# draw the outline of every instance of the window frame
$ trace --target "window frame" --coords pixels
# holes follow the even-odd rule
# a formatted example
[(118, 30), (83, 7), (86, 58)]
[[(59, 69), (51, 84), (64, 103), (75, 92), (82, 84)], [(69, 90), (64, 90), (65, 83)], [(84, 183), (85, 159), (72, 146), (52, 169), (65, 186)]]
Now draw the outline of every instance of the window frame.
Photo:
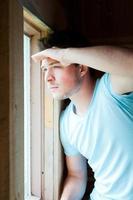
[[(30, 180), (28, 181), (30, 185), (28, 187), (30, 188), (28, 192), (28, 196), (26, 196), (27, 200), (31, 199), (40, 200), (41, 198), (41, 148), (41, 109), (40, 100), (41, 96), (40, 91), (38, 88), (40, 88), (40, 64), (36, 64), (31, 62), (30, 71), (30, 112), (31, 110), (29, 122), (30, 120), (30, 160), (30, 174), (29, 176)], [(38, 39), (40, 39), (41, 32), (36, 29), (33, 27), (25, 20), (24, 23), (24, 32), (30, 39), (30, 43), (31, 47), (30, 52), (31, 55), (39, 51), (38, 46)], [(38, 113), (36, 116), (36, 112)]]
[[(63, 155), (61, 146), (59, 138), (59, 118), (61, 107), (61, 102), (54, 100), (48, 91), (44, 83), (45, 73), (41, 67), (41, 63), (36, 63), (31, 60), (31, 69), (30, 67), (31, 75), (31, 146), (32, 144), (31, 153), (31, 167), (32, 165), (31, 174), (31, 191), (30, 200), (33, 199), (38, 200), (42, 199), (43, 200), (48, 199), (55, 200), (59, 199), (60, 193), (61, 184), (63, 168)], [(24, 9), (24, 33), (31, 37), (31, 55), (32, 55), (40, 51), (38, 44), (38, 40), (44, 37), (49, 36), (47, 35), (53, 31), (28, 11), (27, 9)], [(40, 147), (37, 152), (36, 146)], [(40, 90), (37, 89), (40, 88)]]

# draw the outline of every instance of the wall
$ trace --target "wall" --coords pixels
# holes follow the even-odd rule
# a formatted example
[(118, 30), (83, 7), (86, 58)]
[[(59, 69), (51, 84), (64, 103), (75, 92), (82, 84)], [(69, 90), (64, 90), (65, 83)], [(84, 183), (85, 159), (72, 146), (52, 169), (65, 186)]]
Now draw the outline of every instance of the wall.
[(24, 199), (23, 196), (23, 91), (23, 54), (22, 50), (23, 40), (22, 42), (23, 34), (23, 15), (22, 9), (16, 0), (5, 0), (1, 1), (0, 8), (0, 200), (9, 200), (7, 199), (15, 200)]
[(7, 1), (3, 1), (0, 7), (0, 27), (1, 25), (0, 34), (0, 199), (8, 199), (9, 197), (9, 187), (9, 59), (8, 57), (9, 39), (8, 24), (9, 22), (6, 20), (9, 18), (8, 5)]

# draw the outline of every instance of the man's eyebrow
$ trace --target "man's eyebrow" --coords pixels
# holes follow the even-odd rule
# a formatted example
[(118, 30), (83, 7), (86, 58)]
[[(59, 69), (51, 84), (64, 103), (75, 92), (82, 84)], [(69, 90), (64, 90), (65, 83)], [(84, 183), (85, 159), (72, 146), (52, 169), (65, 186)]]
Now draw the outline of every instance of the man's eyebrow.
[(60, 64), (56, 61), (54, 61), (50, 63), (45, 64), (47, 63), (44, 63), (40, 66), (43, 67), (50, 66), (56, 64)]
[(56, 61), (52, 61), (54, 62), (49, 63), (49, 65), (58, 64), (60, 63)]

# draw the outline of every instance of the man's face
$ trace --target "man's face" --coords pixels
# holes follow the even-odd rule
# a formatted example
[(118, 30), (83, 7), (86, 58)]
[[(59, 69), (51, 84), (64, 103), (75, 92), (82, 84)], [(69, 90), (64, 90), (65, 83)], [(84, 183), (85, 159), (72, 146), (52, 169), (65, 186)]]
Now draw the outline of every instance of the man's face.
[(77, 93), (80, 88), (81, 82), (80, 71), (78, 66), (74, 65), (70, 65), (66, 67), (63, 67), (59, 62), (49, 58), (42, 61), (42, 66), (44, 67), (45, 73), (45, 81), (47, 84), (48, 88), (52, 94), (55, 99), (64, 99), (69, 98), (75, 94), (76, 93)]

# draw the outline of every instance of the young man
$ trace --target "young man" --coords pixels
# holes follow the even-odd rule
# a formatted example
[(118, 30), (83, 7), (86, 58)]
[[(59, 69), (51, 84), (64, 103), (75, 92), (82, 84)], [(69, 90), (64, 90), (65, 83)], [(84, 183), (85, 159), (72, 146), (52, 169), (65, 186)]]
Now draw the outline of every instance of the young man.
[[(45, 50), (33, 56), (34, 61), (42, 61), (42, 64), (46, 72), (46, 82), (54, 98), (61, 99), (69, 98), (71, 102), (66, 109), (62, 112), (60, 122), (61, 131), (60, 136), (66, 157), (68, 175), (64, 185), (64, 189), (62, 193), (61, 200), (81, 200), (85, 192), (87, 179), (86, 160), (87, 159), (94, 172), (95, 180), (95, 186), (90, 196), (91, 200), (133, 200), (133, 115), (133, 52), (127, 49), (109, 46), (95, 46), (97, 47), (75, 48), (66, 48), (62, 49), (58, 48), (53, 48)], [(101, 79), (96, 80), (90, 73), (90, 68), (93, 68), (105, 72)]]

